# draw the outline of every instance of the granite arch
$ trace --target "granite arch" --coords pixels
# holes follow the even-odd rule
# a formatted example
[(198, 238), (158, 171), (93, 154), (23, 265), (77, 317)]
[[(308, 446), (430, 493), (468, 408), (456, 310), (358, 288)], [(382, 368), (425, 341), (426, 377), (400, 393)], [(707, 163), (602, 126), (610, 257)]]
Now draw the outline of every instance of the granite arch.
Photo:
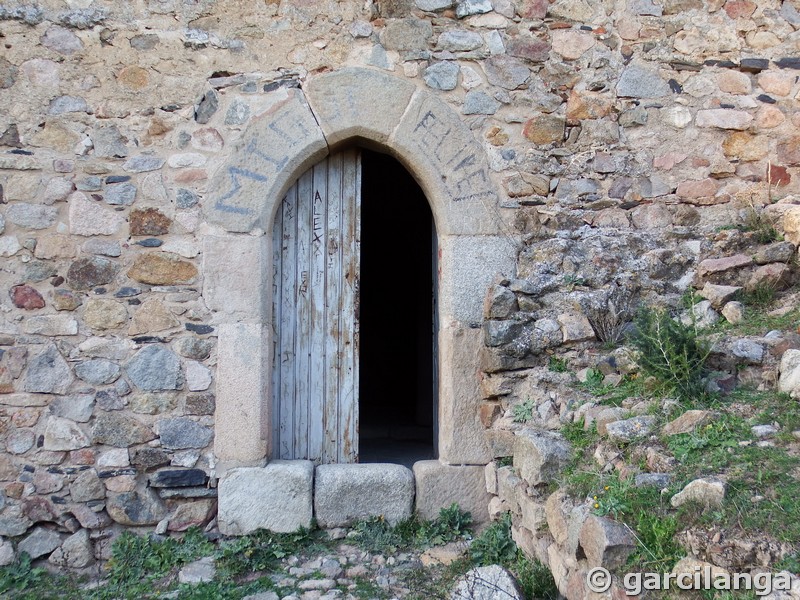
[[(439, 459), (448, 464), (484, 464), (492, 459), (478, 416), (482, 305), (484, 295), (496, 274), (512, 277), (518, 248), (504, 226), (499, 207), (499, 193), (491, 175), (485, 150), (454, 110), (442, 100), (406, 80), (372, 69), (350, 67), (310, 78), (301, 88), (281, 86), (269, 93), (270, 108), (254, 119), (210, 180), (205, 207), (207, 218), (219, 229), (204, 238), (204, 297), (218, 327), (217, 400), (215, 419), (215, 452), (221, 468), (265, 464), (270, 446), (269, 366), (271, 362), (272, 223), (281, 199), (298, 176), (337, 148), (351, 143), (394, 155), (419, 183), (431, 207), (439, 237)], [(238, 269), (227, 268), (234, 260)]]

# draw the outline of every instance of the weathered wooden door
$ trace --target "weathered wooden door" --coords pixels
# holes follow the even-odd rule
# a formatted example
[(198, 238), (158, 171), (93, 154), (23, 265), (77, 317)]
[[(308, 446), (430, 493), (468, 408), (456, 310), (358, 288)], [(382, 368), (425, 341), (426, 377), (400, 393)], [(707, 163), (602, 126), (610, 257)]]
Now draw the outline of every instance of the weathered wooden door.
[(284, 459), (308, 459), (320, 464), (358, 462), (358, 319), (361, 192), (361, 164), (359, 150), (353, 149), (330, 156), (302, 175), (285, 197), (275, 219), (273, 234), (274, 269), (273, 322), (274, 329), (273, 398), (273, 457)]

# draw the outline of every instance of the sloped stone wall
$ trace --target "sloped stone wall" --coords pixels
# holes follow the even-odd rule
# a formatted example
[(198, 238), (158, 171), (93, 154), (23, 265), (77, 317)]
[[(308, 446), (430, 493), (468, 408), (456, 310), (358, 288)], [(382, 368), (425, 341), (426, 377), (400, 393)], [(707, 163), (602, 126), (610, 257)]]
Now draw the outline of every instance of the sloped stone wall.
[[(81, 569), (107, 554), (118, 525), (181, 529), (213, 519), (216, 470), (213, 448), (219, 306), (205, 298), (204, 243), (226, 232), (207, 217), (211, 176), (224, 166), (254, 120), (321, 73), (355, 65), (388, 74), (436, 97), (459, 115), (487, 156), (490, 182), (502, 194), (484, 207), (503, 225), (498, 237), (520, 252), (516, 271), (501, 274), (485, 324), (477, 317), (457, 323), (472, 344), (454, 343), (464, 352), (479, 338), (469, 327), (484, 325), (483, 365), (472, 370), (487, 402), (466, 429), (493, 423), (510, 380), (500, 373), (543, 364), (546, 349), (568, 342), (577, 348), (593, 335), (585, 320), (586, 304), (616, 286), (634, 285), (653, 298), (681, 294), (699, 260), (730, 254), (724, 240), (710, 246), (700, 234), (737, 223), (750, 209), (777, 200), (774, 213), (790, 206), (797, 188), (798, 140), (796, 108), (799, 8), (793, 0), (641, 0), (590, 2), (583, 0), (428, 0), (383, 2), (154, 0), (131, 3), (52, 0), (36, 3), (0, 2), (0, 284), (0, 559), (11, 557), (11, 540), (31, 540), (26, 547), (60, 565)], [(511, 453), (495, 438), (468, 463)]]

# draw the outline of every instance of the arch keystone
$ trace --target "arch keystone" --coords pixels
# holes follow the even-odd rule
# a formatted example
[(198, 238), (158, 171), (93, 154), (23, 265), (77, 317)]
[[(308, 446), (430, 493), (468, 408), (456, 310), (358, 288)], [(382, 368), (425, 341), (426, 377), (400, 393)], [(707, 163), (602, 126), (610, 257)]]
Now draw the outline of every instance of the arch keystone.
[(317, 76), (310, 80), (305, 87), (306, 95), (314, 113), (318, 120), (328, 142), (331, 146), (351, 138), (363, 138), (384, 144), (398, 125), (415, 89), (414, 85), (404, 80), (376, 71), (364, 68), (351, 67)]

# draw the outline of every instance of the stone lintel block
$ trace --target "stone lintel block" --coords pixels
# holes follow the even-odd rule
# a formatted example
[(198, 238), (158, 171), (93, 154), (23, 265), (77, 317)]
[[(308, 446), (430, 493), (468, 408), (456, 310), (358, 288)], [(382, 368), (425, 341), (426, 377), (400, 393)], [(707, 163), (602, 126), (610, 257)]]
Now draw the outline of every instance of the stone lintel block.
[(419, 90), (413, 97), (399, 125), (391, 137), (388, 144), (392, 151), (415, 176), (431, 204), (438, 233), (468, 235), (495, 235), (505, 230), (499, 212), (499, 194), (492, 179), (485, 151), (458, 114), (435, 96)]
[(315, 517), (322, 528), (344, 527), (360, 520), (381, 516), (392, 525), (411, 517), (415, 490), (413, 474), (410, 469), (398, 464), (330, 464), (317, 466), (315, 475), (314, 506)]
[(260, 529), (283, 533), (293, 532), (302, 527), (310, 527), (313, 514), (313, 491), (314, 467), (312, 462), (303, 460), (291, 461), (276, 460), (264, 467), (246, 467), (230, 469), (220, 480), (218, 494), (218, 521), (220, 531), (226, 535), (245, 535)]
[(479, 356), (483, 338), (480, 329), (454, 328), (443, 326), (439, 334), (439, 364), (447, 367), (440, 369), (439, 410), (439, 451), (442, 462), (452, 464), (479, 464), (484, 465), (493, 459), (485, 437), (485, 430), (480, 420), (479, 408), (481, 401), (479, 391)]
[(220, 325), (218, 329), (214, 452), (217, 457), (223, 464), (257, 464), (267, 456), (267, 450), (270, 446), (270, 403), (263, 399), (269, 398), (268, 390), (271, 367), (269, 328), (258, 324), (233, 323)]
[(422, 518), (431, 520), (438, 517), (440, 510), (456, 503), (460, 506), (461, 510), (470, 512), (475, 523), (483, 523), (489, 520), (488, 506), (492, 496), (486, 492), (484, 466), (453, 466), (444, 464), (436, 460), (415, 462), (413, 469), (416, 485), (416, 511)]
[(230, 158), (213, 176), (209, 183), (206, 213), (209, 220), (232, 232), (249, 232), (256, 228), (267, 230), (272, 222), (272, 215), (295, 178), (328, 154), (328, 147), (324, 135), (300, 90), (281, 88), (269, 94), (270, 108), (251, 122), (245, 134), (231, 150)]
[(372, 69), (353, 67), (348, 67), (312, 78), (305, 87), (306, 96), (330, 146), (351, 138), (359, 138), (385, 143), (398, 124), (416, 88), (405, 80)]
[(203, 297), (208, 308), (217, 312), (216, 320), (228, 322), (245, 322), (256, 323), (264, 321), (267, 313), (265, 302), (269, 295), (262, 293), (268, 284), (266, 277), (272, 265), (271, 246), (266, 243), (266, 236), (230, 235), (226, 236), (206, 236), (204, 240), (203, 261)]

